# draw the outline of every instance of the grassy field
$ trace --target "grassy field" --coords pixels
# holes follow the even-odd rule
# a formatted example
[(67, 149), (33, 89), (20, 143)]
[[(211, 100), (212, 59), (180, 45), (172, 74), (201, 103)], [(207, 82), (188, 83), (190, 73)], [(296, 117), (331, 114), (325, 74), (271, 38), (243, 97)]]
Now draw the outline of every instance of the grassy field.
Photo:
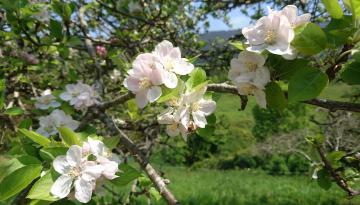
[[(350, 200), (346, 198), (345, 193), (334, 184), (329, 191), (322, 190), (315, 181), (311, 181), (310, 177), (302, 176), (270, 176), (261, 171), (251, 170), (233, 170), (229, 171), (203, 170), (191, 170), (179, 167), (165, 167), (159, 168), (166, 173), (165, 177), (171, 180), (170, 188), (183, 205), (351, 205), (360, 204), (360, 198)], [(145, 204), (145, 197), (133, 204)], [(167, 204), (161, 200), (153, 204)]]

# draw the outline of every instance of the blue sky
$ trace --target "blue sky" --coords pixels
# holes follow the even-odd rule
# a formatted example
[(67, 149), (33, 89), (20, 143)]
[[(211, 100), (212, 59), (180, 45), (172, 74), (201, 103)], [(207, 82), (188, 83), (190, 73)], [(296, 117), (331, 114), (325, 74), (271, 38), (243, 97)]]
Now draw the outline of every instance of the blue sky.
[(210, 24), (209, 31), (231, 30), (235, 29), (239, 29), (250, 24), (250, 18), (241, 13), (240, 8), (237, 8), (233, 10), (228, 14), (230, 20), (231, 26), (232, 27), (227, 26), (224, 22), (218, 19), (216, 19), (211, 16), (209, 16), (209, 22)]

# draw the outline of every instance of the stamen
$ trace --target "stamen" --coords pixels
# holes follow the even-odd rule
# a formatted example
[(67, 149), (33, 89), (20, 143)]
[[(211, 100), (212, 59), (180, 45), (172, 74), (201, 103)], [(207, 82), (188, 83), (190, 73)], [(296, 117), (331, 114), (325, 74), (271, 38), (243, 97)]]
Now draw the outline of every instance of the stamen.
[(272, 29), (271, 29), (267, 31), (265, 38), (265, 42), (270, 45), (275, 43), (276, 39), (276, 35), (274, 30)]

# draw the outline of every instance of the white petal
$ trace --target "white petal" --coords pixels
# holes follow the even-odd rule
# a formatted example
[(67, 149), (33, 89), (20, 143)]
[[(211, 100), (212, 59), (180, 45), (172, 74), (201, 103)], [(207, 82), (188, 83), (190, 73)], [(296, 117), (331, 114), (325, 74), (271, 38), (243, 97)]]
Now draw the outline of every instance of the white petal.
[(83, 167), (83, 171), (81, 173), (81, 178), (84, 180), (88, 181), (95, 180), (100, 177), (103, 171), (104, 171), (104, 167), (101, 165), (96, 165), (92, 163), (88, 162), (88, 165), (86, 165)]
[(55, 196), (59, 198), (63, 198), (69, 195), (71, 188), (72, 182), (72, 178), (66, 175), (61, 175), (61, 176), (57, 178), (57, 179), (52, 186), (50, 192)]
[(192, 115), (194, 122), (197, 126), (201, 128), (205, 128), (205, 127), (207, 123), (205, 116), (201, 111), (196, 111), (198, 112), (193, 112)]
[(86, 203), (90, 201), (91, 199), (93, 186), (93, 182), (83, 180), (80, 178), (76, 180), (74, 184), (75, 184), (75, 197), (78, 201), (82, 203)]
[(147, 96), (147, 90), (142, 90), (144, 91), (141, 91), (137, 93), (136, 94), (135, 99), (137, 104), (139, 108), (143, 108), (147, 105), (148, 101)]
[(256, 99), (256, 101), (260, 107), (265, 108), (266, 108), (266, 95), (264, 91), (259, 89), (260, 90), (256, 90), (254, 93), (254, 95)]
[(163, 74), (163, 78), (165, 86), (169, 88), (175, 88), (177, 86), (178, 80), (176, 74), (175, 74), (171, 72), (165, 71)]
[(112, 161), (108, 160), (107, 162), (103, 163), (102, 162), (102, 166), (104, 166), (104, 169), (102, 173), (103, 176), (108, 179), (111, 180), (118, 177), (117, 175), (116, 177), (116, 173), (118, 170), (118, 163), (117, 163), (114, 161)]
[(71, 100), (72, 96), (71, 94), (67, 92), (64, 92), (60, 94), (60, 98), (65, 101), (67, 101)]
[(181, 59), (181, 60), (175, 63), (173, 70), (174, 72), (180, 75), (186, 75), (192, 72), (194, 68), (194, 65), (188, 62), (184, 59)]
[(157, 119), (160, 125), (161, 124), (170, 124), (174, 122), (174, 118), (173, 114), (174, 110), (173, 108), (167, 108), (158, 115)]
[(66, 159), (69, 165), (76, 167), (80, 165), (81, 161), (82, 154), (82, 150), (80, 146), (76, 145), (72, 145), (69, 149), (66, 154)]
[(127, 76), (129, 77), (126, 77), (123, 83), (124, 86), (131, 91), (136, 92), (139, 90), (140, 82), (140, 80), (131, 76)]
[(147, 93), (147, 99), (148, 99), (150, 103), (154, 102), (158, 99), (159, 99), (162, 93), (162, 91), (160, 87), (158, 86), (154, 86), (150, 88)]
[(199, 106), (200, 106), (199, 110), (205, 114), (205, 116), (207, 116), (211, 114), (215, 111), (216, 107), (216, 103), (214, 101), (210, 100), (203, 100), (199, 101)]
[(71, 169), (71, 167), (67, 161), (65, 156), (63, 155), (61, 156), (57, 156), (53, 162), (53, 166), (55, 170), (56, 171), (61, 174), (65, 174), (69, 172)]
[(178, 125), (177, 124), (173, 124), (171, 125), (167, 125), (166, 128), (166, 132), (169, 136), (174, 137), (178, 135), (179, 135), (180, 131), (178, 128)]

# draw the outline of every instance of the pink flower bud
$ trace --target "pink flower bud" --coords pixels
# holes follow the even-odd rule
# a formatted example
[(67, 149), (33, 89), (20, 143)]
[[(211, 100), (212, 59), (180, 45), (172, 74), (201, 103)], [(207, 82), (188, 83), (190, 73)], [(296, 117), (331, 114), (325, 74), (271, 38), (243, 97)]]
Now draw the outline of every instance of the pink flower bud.
[(105, 58), (107, 55), (107, 51), (105, 47), (103, 46), (98, 45), (97, 47), (96, 45), (96, 51), (97, 55), (101, 57), (101, 58)]

